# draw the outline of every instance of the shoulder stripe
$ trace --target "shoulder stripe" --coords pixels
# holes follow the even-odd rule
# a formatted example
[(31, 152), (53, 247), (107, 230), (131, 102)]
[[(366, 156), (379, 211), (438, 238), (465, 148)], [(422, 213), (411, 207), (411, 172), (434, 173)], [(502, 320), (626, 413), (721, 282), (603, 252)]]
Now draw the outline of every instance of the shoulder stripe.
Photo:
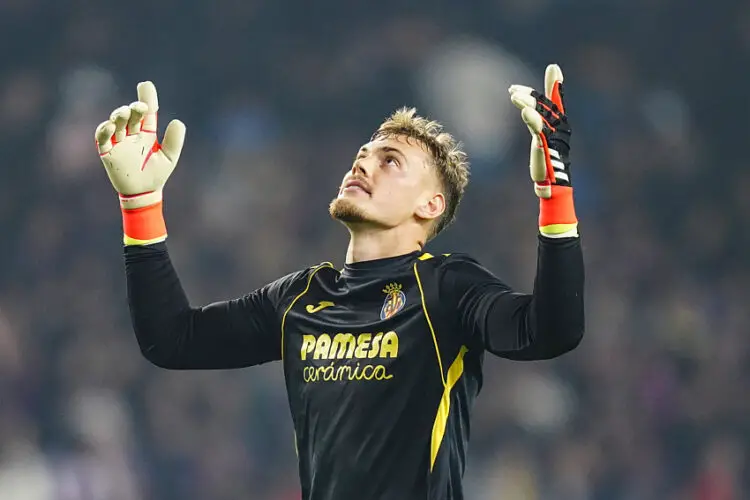
[(283, 314), (281, 324), (281, 359), (284, 360), (285, 325), (286, 317), (298, 300), (304, 296), (308, 291), (311, 285), (312, 280), (315, 274), (320, 270), (324, 268), (333, 268), (333, 264), (329, 262), (324, 262), (312, 268), (308, 277), (305, 289), (294, 298)]

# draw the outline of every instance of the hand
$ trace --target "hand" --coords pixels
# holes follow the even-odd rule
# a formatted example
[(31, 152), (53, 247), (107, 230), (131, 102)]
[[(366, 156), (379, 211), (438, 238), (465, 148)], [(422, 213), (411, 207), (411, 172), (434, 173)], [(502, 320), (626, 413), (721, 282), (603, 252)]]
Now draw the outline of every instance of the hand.
[(162, 144), (158, 143), (157, 132), (158, 96), (153, 82), (146, 81), (138, 84), (137, 89), (138, 100), (127, 106), (121, 106), (113, 111), (109, 120), (102, 123), (96, 128), (95, 139), (100, 156), (113, 187), (120, 195), (122, 209), (136, 209), (156, 204), (162, 201), (162, 190), (167, 180), (177, 164), (183, 147), (186, 129), (184, 124), (178, 120), (174, 120), (167, 125)]
[(509, 88), (512, 103), (521, 110), (521, 115), (532, 136), (530, 160), (529, 168), (537, 196), (547, 199), (552, 197), (552, 185), (571, 186), (569, 157), (571, 129), (568, 122), (563, 102), (563, 75), (559, 65), (552, 64), (547, 67), (545, 74), (545, 94), (543, 95), (530, 87), (515, 84)]
[(544, 237), (555, 238), (578, 237), (578, 221), (575, 212), (569, 160), (571, 131), (563, 101), (563, 75), (559, 65), (551, 64), (545, 70), (545, 93), (541, 94), (530, 87), (515, 84), (509, 88), (510, 97), (515, 106), (521, 110), (521, 116), (532, 136), (529, 169), (531, 178), (534, 183), (534, 190), (540, 201), (539, 230)]

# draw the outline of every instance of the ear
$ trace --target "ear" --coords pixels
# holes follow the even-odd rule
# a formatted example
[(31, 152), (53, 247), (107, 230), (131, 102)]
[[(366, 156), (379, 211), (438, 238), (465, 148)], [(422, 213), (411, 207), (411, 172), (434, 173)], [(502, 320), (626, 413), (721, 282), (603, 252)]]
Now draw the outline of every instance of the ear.
[(444, 213), (446, 206), (445, 196), (441, 193), (436, 193), (425, 202), (418, 205), (415, 211), (415, 215), (420, 218), (426, 220), (434, 220), (441, 216)]

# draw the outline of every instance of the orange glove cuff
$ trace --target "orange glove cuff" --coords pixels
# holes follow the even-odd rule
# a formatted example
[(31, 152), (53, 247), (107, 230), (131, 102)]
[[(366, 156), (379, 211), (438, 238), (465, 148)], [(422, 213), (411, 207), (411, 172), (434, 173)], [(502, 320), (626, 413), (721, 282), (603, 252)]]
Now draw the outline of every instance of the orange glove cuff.
[(125, 245), (146, 245), (166, 240), (167, 234), (166, 226), (163, 214), (163, 201), (158, 203), (144, 207), (132, 209), (122, 209), (124, 238)]
[(576, 228), (578, 222), (575, 211), (573, 193), (572, 187), (568, 186), (551, 185), (551, 190), (552, 193), (550, 198), (540, 198), (539, 228), (542, 228), (542, 232), (548, 234), (561, 234)]

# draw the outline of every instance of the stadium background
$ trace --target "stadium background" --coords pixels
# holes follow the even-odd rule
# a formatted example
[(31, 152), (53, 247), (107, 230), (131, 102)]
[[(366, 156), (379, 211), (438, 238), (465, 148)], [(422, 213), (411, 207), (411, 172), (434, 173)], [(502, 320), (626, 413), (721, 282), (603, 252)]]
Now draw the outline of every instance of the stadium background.
[(748, 66), (750, 59), (750, 4), (746, 1), (613, 0), (331, 1), (319, 3), (261, 0), (122, 2), (4, 0), (0, 2), (0, 222), (4, 236), (0, 257), (0, 500), (291, 500), (299, 498), (291, 426), (278, 364), (237, 372), (173, 373), (152, 368), (140, 357), (130, 328), (125, 297), (118, 204), (93, 148), (93, 129), (116, 106), (133, 101), (136, 82), (152, 78), (161, 94), (161, 127), (177, 116), (189, 126), (186, 150), (165, 192), (171, 253), (194, 304), (237, 296), (290, 271), (327, 259), (342, 265), (347, 233), (327, 217), (326, 206), (358, 146), (392, 109), (408, 103), (447, 123), (467, 144), (474, 161), (473, 179), (456, 225), (434, 243), (432, 251), (468, 251), (520, 290), (531, 288), (535, 260), (536, 202), (526, 174), (527, 134), (505, 91), (510, 82), (540, 86), (545, 64), (559, 61), (567, 76), (567, 103), (574, 129), (573, 169), (587, 265), (587, 337), (579, 350), (554, 362), (522, 364), (488, 358), (486, 384), (476, 411), (467, 481), (468, 498), (479, 500), (737, 500), (750, 497), (747, 449), (750, 428), (748, 308), (750, 185), (746, 141)]

